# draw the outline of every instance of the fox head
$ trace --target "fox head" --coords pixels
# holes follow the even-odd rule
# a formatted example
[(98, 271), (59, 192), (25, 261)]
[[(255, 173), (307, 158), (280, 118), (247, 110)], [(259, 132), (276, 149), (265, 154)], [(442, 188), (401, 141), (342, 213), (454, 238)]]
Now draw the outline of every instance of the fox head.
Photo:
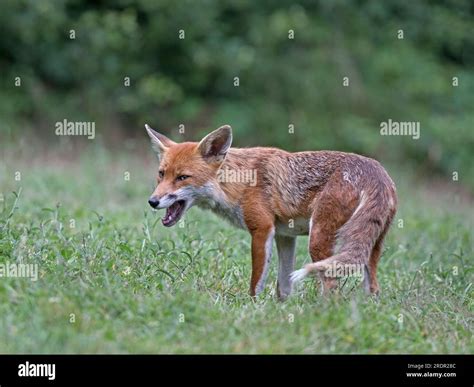
[(148, 202), (153, 208), (160, 209), (166, 208), (166, 212), (162, 220), (163, 226), (170, 227), (177, 223), (186, 211), (193, 205), (196, 200), (206, 197), (212, 183), (216, 181), (218, 171), (224, 160), (232, 142), (232, 131), (230, 126), (225, 125), (207, 135), (199, 142), (192, 142), (176, 143), (146, 125), (146, 129), (151, 140), (153, 149), (157, 152), (159, 160), (159, 167), (157, 179), (157, 185)]

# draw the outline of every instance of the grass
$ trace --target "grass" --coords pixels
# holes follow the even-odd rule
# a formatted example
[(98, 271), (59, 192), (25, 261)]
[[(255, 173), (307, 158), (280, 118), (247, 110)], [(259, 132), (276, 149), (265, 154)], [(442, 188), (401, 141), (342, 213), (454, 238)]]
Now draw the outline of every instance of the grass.
[[(473, 353), (473, 312), (472, 201), (455, 196), (457, 181), (442, 190), (431, 189), (402, 168), (388, 168), (398, 184), (401, 206), (387, 241), (379, 269), (379, 280), (382, 292), (378, 300), (366, 297), (356, 279), (347, 279), (339, 294), (323, 298), (312, 280), (306, 280), (286, 303), (276, 301), (274, 293), (276, 281), (276, 250), (265, 293), (254, 302), (247, 294), (250, 275), (250, 237), (243, 231), (237, 230), (210, 213), (194, 208), (185, 217), (184, 227), (165, 229), (147, 204), (155, 172), (151, 152), (144, 158), (133, 148), (110, 153), (97, 146), (88, 148), (81, 156), (47, 157), (38, 157), (16, 148), (5, 152), (0, 170), (0, 263), (13, 262), (37, 263), (40, 279), (0, 278), (0, 352), (5, 353)], [(296, 266), (309, 261), (306, 237), (299, 237)], [(15, 180), (15, 172), (21, 172), (21, 181)]]

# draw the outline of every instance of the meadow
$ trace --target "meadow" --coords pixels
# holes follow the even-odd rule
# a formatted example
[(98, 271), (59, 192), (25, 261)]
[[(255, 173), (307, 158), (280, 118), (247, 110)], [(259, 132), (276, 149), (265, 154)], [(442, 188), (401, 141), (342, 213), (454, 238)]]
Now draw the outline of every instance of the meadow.
[[(77, 152), (72, 143), (43, 150), (33, 142), (4, 147), (0, 169), (0, 263), (25, 262), (39, 265), (38, 281), (22, 278), (0, 278), (0, 353), (393, 353), (473, 353), (473, 213), (473, 197), (462, 189), (462, 181), (442, 180), (433, 181), (417, 175), (402, 165), (386, 165), (397, 185), (400, 207), (388, 236), (379, 268), (380, 298), (367, 297), (356, 278), (341, 280), (340, 291), (323, 298), (318, 283), (308, 278), (285, 303), (276, 301), (276, 247), (265, 292), (254, 301), (248, 295), (250, 272), (250, 239), (246, 232), (235, 229), (209, 212), (193, 208), (186, 214), (183, 225), (168, 229), (161, 225), (161, 213), (155, 213), (147, 203), (157, 169), (156, 161), (144, 135), (140, 145), (126, 142), (113, 151), (107, 150), (97, 142)], [(297, 268), (309, 261), (306, 237), (299, 237), (297, 251)]]

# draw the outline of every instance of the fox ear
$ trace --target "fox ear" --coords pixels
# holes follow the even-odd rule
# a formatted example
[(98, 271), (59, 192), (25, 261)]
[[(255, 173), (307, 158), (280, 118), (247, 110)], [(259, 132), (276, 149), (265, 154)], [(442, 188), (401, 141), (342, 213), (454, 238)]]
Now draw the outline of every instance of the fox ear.
[(225, 125), (220, 127), (203, 138), (198, 145), (198, 148), (203, 158), (208, 162), (222, 162), (224, 159), (231, 145), (232, 141), (232, 130), (229, 125)]
[(159, 133), (152, 129), (149, 125), (145, 124), (145, 127), (149, 136), (151, 140), (153, 149), (159, 154), (160, 154), (166, 151), (170, 146), (175, 145), (177, 144), (165, 136)]

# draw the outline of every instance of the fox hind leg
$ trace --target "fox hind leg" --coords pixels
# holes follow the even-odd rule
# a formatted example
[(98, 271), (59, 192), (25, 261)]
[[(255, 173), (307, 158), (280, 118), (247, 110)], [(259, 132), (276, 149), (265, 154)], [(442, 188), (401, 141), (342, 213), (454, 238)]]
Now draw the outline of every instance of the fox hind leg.
[[(309, 245), (309, 252), (314, 263), (327, 259), (333, 255), (338, 231), (340, 227), (346, 223), (351, 216), (358, 201), (358, 195), (353, 186), (341, 179), (336, 178), (329, 182), (319, 197), (317, 206), (312, 214)], [(320, 271), (320, 276), (323, 283), (323, 292), (337, 287), (338, 282), (337, 278), (325, 275), (326, 274)]]
[(372, 250), (371, 255), (365, 269), (364, 278), (364, 287), (367, 293), (374, 294), (379, 294), (379, 287), (377, 279), (377, 266), (381, 256), (383, 248), (383, 243), (395, 213), (394, 209), (389, 216), (382, 232), (378, 238)]
[[(332, 256), (334, 246), (336, 238), (335, 235), (337, 230), (332, 225), (322, 222), (313, 222), (310, 233), (309, 248), (310, 255), (313, 262), (318, 262)], [(323, 292), (331, 290), (337, 287), (338, 282), (336, 278), (328, 276), (321, 272), (320, 275), (323, 287)]]
[(364, 278), (363, 282), (366, 293), (376, 295), (379, 291), (379, 287), (376, 274), (378, 262), (382, 253), (383, 239), (383, 235), (375, 244), (371, 253), (368, 264), (365, 265)]

